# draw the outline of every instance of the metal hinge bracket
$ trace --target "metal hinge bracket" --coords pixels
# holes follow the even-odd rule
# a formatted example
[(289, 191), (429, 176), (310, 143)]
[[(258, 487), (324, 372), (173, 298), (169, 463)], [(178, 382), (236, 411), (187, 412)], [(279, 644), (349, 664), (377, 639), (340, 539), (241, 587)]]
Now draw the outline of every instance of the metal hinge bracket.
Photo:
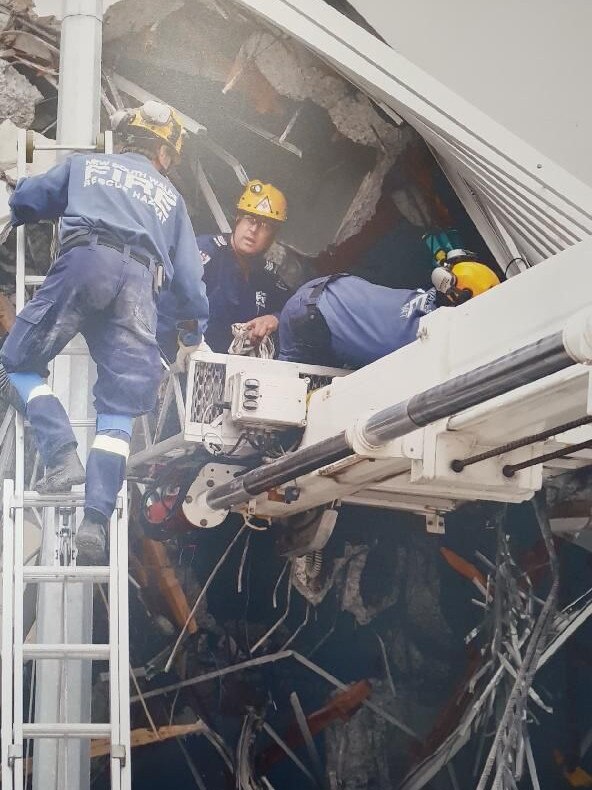
[(436, 512), (426, 514), (426, 529), (428, 533), (435, 534), (445, 534), (445, 523), (444, 518), (440, 512)]
[(111, 757), (114, 759), (120, 759), (122, 766), (124, 766), (126, 762), (126, 746), (119, 744), (115, 744), (111, 746)]
[(15, 761), (19, 759), (23, 759), (23, 744), (10, 744), (8, 747), (8, 762), (9, 766), (14, 767)]

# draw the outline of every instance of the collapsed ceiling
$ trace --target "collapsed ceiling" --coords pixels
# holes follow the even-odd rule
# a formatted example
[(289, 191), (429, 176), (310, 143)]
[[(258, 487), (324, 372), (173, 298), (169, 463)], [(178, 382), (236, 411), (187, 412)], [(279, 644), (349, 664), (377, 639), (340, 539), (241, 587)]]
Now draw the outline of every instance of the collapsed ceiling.
[[(130, 104), (138, 100), (117, 87), (117, 74), (171, 103), (206, 128), (190, 148), (191, 184), (182, 184), (194, 220), (203, 232), (220, 229), (221, 222), (197, 191), (198, 168), (203, 166), (207, 180), (215, 183), (215, 193), (226, 219), (231, 219), (239, 186), (236, 173), (265, 178), (283, 187), (290, 200), (290, 221), (272, 257), (281, 263), (288, 253), (287, 270), (307, 273), (310, 262), (326, 266), (359, 265), (362, 256), (349, 262), (347, 248), (341, 261), (334, 253), (357, 236), (363, 240), (362, 253), (376, 241), (388, 214), (391, 226), (399, 219), (402, 228), (414, 228), (417, 241), (429, 226), (446, 224), (463, 222), (477, 244), (482, 244), (444, 178), (434, 185), (434, 164), (415, 131), (395, 117), (388, 116), (362, 93), (302, 46), (260, 26), (253, 18), (221, 2), (179, 1), (171, 4), (125, 0), (109, 7), (104, 24), (104, 107), (107, 114), (122, 102)], [(5, 20), (3, 57), (30, 78), (14, 88), (16, 101), (7, 103), (0, 117), (23, 122), (22, 112), (37, 98), (33, 128), (52, 135), (56, 108), (57, 31), (54, 20), (33, 28), (25, 17), (14, 16)], [(412, 276), (419, 285), (425, 278), (430, 257), (415, 243), (413, 259), (424, 257)], [(224, 147), (213, 152), (208, 140), (214, 140)], [(27, 100), (18, 90), (30, 85)]]
[[(424, 532), (415, 517), (351, 507), (341, 509), (338, 528), (322, 552), (289, 547), (258, 524), (236, 533), (236, 522), (211, 532), (174, 532), (161, 544), (132, 522), (131, 574), (133, 582), (130, 626), (133, 666), (138, 689), (132, 710), (136, 745), (159, 744), (136, 751), (136, 783), (146, 790), (174, 783), (178, 787), (301, 787), (303, 782), (348, 790), (461, 786), (477, 782), (480, 768), (479, 734), (495, 726), (493, 691), (508, 687), (523, 665), (512, 640), (532, 631), (551, 582), (543, 530), (527, 506), (508, 512), (484, 506), (453, 515), (441, 540)], [(290, 198), (290, 224), (274, 253), (294, 285), (313, 271), (358, 267), (379, 282), (421, 285), (430, 265), (420, 237), (429, 226), (459, 225), (474, 246), (484, 245), (415, 130), (385, 112), (301, 45), (264, 26), (226, 0), (121, 0), (110, 7), (104, 23), (104, 112), (137, 102), (136, 86), (172, 104), (204, 128), (192, 136), (186, 167), (177, 177), (200, 233), (231, 221), (242, 174), (278, 181)], [(51, 137), (55, 129), (59, 31), (54, 19), (37, 19), (25, 0), (0, 14), (0, 169), (12, 176), (16, 127), (30, 127)], [(584, 681), (575, 695), (565, 675), (582, 673), (590, 659), (581, 635), (577, 644), (544, 670), (534, 705), (544, 711), (559, 706), (578, 737), (590, 725), (577, 696), (588, 699)], [(562, 738), (561, 728), (540, 714), (541, 725), (531, 736), (542, 787), (554, 788), (566, 778), (565, 756), (571, 757), (579, 737)], [(588, 592), (590, 567), (575, 544), (562, 541), (561, 560), (570, 571), (562, 583), (563, 605)], [(29, 233), (31, 269), (40, 272), (48, 268), (50, 227)], [(10, 241), (0, 257), (3, 289), (11, 290), (14, 256)], [(108, 677), (96, 675), (93, 704), (97, 715), (106, 705)], [(106, 787), (104, 747), (96, 746), (95, 787)], [(517, 617), (500, 631), (499, 600), (513, 606)], [(589, 502), (588, 481), (579, 481), (577, 499)], [(97, 606), (95, 629), (105, 628), (104, 613)], [(532, 742), (523, 732), (520, 749), (527, 754)], [(564, 497), (555, 495), (552, 505), (560, 515)], [(213, 189), (215, 201), (207, 198), (203, 178)], [(320, 736), (312, 749), (306, 729)], [(170, 659), (183, 627), (187, 633)], [(569, 621), (569, 609), (558, 623)]]

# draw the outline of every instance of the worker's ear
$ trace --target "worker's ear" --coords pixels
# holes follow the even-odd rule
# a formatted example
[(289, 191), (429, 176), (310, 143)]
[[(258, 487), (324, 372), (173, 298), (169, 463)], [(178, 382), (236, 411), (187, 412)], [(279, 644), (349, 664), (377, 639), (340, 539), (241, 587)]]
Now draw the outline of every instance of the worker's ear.
[(158, 150), (157, 159), (159, 165), (162, 172), (167, 173), (173, 163), (174, 159), (171, 149), (166, 145), (160, 145)]

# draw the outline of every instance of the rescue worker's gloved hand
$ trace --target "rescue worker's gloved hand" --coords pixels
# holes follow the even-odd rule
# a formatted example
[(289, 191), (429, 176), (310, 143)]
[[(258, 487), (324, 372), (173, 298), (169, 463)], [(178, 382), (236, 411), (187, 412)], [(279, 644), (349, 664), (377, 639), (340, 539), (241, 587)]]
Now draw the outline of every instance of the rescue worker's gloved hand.
[(275, 346), (272, 337), (269, 335), (259, 342), (255, 343), (250, 340), (246, 323), (235, 323), (231, 325), (234, 338), (228, 350), (229, 354), (255, 357), (269, 359), (274, 358), (275, 354)]
[(264, 338), (277, 331), (279, 324), (277, 316), (272, 314), (268, 315), (260, 316), (246, 323), (245, 327), (249, 334), (249, 340), (255, 345), (259, 344)]
[(187, 371), (191, 354), (196, 351), (211, 351), (211, 349), (203, 338), (199, 344), (185, 345), (179, 338), (179, 350), (178, 350), (175, 362), (175, 370), (181, 372), (185, 372)]

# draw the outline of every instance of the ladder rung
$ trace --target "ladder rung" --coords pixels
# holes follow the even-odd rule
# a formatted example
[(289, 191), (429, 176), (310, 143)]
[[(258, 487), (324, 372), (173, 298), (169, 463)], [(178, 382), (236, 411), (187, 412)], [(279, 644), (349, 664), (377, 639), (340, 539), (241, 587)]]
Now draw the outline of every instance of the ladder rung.
[(111, 725), (107, 723), (96, 724), (94, 723), (33, 723), (23, 725), (22, 730), (24, 738), (58, 738), (69, 737), (85, 739), (104, 738), (109, 738), (111, 735)]
[(99, 150), (98, 146), (94, 144), (84, 144), (80, 145), (65, 143), (54, 144), (46, 143), (40, 143), (34, 142), (34, 151), (58, 151), (81, 152), (89, 151), (90, 152)]
[(45, 280), (45, 276), (41, 275), (25, 275), (25, 285), (42, 285)]
[(69, 356), (81, 356), (88, 357), (89, 353), (87, 348), (83, 346), (79, 347), (73, 347), (66, 346), (60, 353), (56, 358), (60, 357)]
[[(89, 418), (87, 419), (70, 419), (70, 425), (74, 428), (86, 427), (91, 428), (96, 428), (96, 418)], [(25, 420), (25, 425), (30, 428), (30, 424), (28, 420)]]
[(42, 582), (60, 582), (64, 580), (102, 582), (109, 582), (110, 570), (108, 566), (28, 566), (23, 569), (23, 577), (25, 582), (39, 583)]
[[(25, 490), (23, 493), (23, 498), (21, 501), (16, 494), (11, 501), (11, 507), (15, 508), (24, 507), (54, 507), (58, 508), (83, 507), (85, 500), (85, 495), (84, 491), (77, 491), (64, 493), (46, 494), (41, 495), (34, 491)], [(122, 498), (118, 495), (116, 503), (116, 509), (122, 508)]]
[(23, 660), (46, 659), (60, 659), (64, 658), (75, 659), (109, 660), (110, 646), (106, 644), (31, 644), (25, 644), (23, 647)]
[(21, 506), (26, 507), (79, 507), (84, 505), (85, 497), (84, 491), (50, 494), (45, 494), (41, 495), (34, 491), (24, 491), (23, 496), (22, 505), (15, 495), (12, 506), (17, 507)]

